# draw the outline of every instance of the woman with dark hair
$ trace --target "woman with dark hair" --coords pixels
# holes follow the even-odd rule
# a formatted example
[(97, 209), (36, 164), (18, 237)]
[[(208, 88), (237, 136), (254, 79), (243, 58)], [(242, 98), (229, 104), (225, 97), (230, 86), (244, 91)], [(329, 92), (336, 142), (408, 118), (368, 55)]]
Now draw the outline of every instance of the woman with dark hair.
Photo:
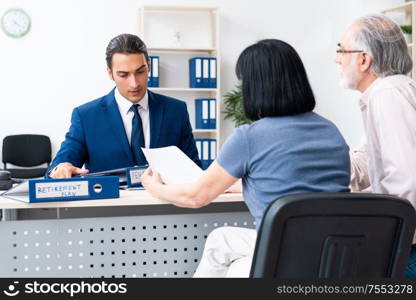
[[(246, 115), (254, 123), (239, 127), (224, 144), (218, 157), (197, 181), (193, 183), (177, 185), (164, 185), (158, 174), (148, 169), (142, 177), (142, 183), (153, 196), (170, 202), (178, 206), (196, 208), (206, 205), (226, 190), (241, 177), (244, 200), (255, 220), (257, 230), (267, 207), (273, 200), (285, 195), (308, 192), (342, 192), (349, 191), (350, 171), (349, 149), (335, 125), (313, 112), (315, 101), (302, 61), (296, 51), (288, 44), (279, 40), (269, 39), (260, 41), (248, 47), (241, 53), (236, 66), (236, 73), (242, 84), (243, 104)], [(256, 230), (236, 227), (221, 227), (211, 232), (207, 239), (202, 258), (194, 277), (248, 277), (256, 239)]]

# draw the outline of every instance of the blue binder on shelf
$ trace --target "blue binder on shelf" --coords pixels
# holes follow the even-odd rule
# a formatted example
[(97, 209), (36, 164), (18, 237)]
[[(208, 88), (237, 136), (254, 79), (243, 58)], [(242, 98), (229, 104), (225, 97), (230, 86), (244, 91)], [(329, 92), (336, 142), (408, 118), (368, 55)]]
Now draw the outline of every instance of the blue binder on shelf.
[(209, 58), (209, 87), (212, 88), (216, 88), (217, 86), (217, 59), (215, 58)]
[(217, 143), (216, 139), (195, 139), (197, 150), (198, 150), (199, 158), (201, 161), (201, 166), (203, 170), (206, 170), (216, 158), (217, 154)]
[(148, 87), (159, 87), (159, 56), (149, 56), (150, 63), (150, 67), (148, 79)]
[(196, 146), (198, 154), (198, 158), (199, 158), (201, 162), (202, 160), (202, 139), (195, 139)]
[(190, 88), (217, 88), (217, 59), (209, 57), (195, 57), (190, 59), (189, 60), (189, 84)]
[(210, 164), (216, 159), (217, 153), (217, 143), (216, 139), (209, 139), (210, 145), (209, 147), (210, 151), (210, 161), (209, 165)]
[(103, 177), (81, 177), (62, 179), (34, 179), (28, 180), (2, 193), (1, 196), (11, 199), (29, 203), (43, 202), (64, 201), (89, 200), (115, 198), (119, 198), (119, 178), (116, 176), (107, 176)]
[(201, 57), (195, 57), (190, 59), (189, 60), (189, 87), (192, 88), (201, 88), (205, 86), (203, 86), (202, 77), (202, 62), (203, 58)]
[(144, 189), (143, 185), (141, 183), (141, 177), (146, 169), (149, 167), (147, 166), (136, 166), (138, 167), (134, 167), (126, 168), (127, 187), (129, 188), (133, 188)]
[(209, 115), (209, 99), (203, 98), (198, 98), (200, 99), (195, 99), (195, 128), (198, 129), (208, 129), (210, 128)]
[(216, 114), (217, 116), (216, 107), (216, 99), (214, 98), (210, 98), (209, 101), (209, 114), (208, 129), (216, 129)]
[(209, 140), (207, 139), (203, 139), (202, 142), (202, 159), (201, 161), (202, 169), (205, 170), (209, 167), (210, 164), (209, 163), (210, 154), (209, 147)]
[(203, 58), (202, 61), (202, 78), (203, 88), (210, 88), (210, 58)]

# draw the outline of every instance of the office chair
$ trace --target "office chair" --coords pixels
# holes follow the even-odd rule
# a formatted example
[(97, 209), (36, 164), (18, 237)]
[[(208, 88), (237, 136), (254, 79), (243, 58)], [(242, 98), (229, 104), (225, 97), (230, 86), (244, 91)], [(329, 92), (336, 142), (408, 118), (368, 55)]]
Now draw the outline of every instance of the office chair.
[(264, 278), (381, 278), (404, 277), (404, 272), (409, 255), (416, 224), (416, 215), (415, 210), (409, 201), (389, 195), (356, 193), (309, 193), (286, 196), (276, 200), (268, 207), (258, 233), (251, 269), (250, 277)]
[[(21, 135), (13, 135), (7, 136), (3, 139), (2, 156), (2, 160), (4, 165), (4, 169), (10, 171), (12, 178), (30, 178), (43, 177), (46, 171), (47, 167), (28, 168), (38, 166), (46, 163), (48, 166), (51, 161), (51, 143), (49, 137), (42, 135), (23, 134)], [(20, 167), (25, 167), (23, 168), (7, 168), (7, 163)]]

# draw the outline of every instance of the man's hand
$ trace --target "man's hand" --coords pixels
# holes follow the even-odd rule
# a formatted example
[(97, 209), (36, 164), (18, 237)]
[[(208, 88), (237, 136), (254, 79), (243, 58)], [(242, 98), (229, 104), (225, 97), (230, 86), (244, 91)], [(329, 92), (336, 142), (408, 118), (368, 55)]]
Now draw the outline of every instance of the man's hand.
[(55, 179), (60, 178), (70, 178), (74, 176), (75, 175), (80, 175), (89, 173), (89, 170), (85, 169), (78, 168), (67, 162), (66, 162), (58, 164), (55, 168), (54, 168), (50, 174), (50, 177)]

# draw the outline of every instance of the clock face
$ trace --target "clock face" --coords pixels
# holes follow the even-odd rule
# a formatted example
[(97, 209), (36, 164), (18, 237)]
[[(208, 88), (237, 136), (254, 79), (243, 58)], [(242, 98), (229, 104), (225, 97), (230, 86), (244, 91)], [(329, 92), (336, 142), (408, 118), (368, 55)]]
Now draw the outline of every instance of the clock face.
[(30, 17), (26, 12), (21, 9), (15, 8), (11, 8), (4, 13), (1, 20), (1, 24), (3, 29), (5, 33), (11, 37), (17, 38), (22, 37), (27, 34), (30, 28), (31, 24)]

